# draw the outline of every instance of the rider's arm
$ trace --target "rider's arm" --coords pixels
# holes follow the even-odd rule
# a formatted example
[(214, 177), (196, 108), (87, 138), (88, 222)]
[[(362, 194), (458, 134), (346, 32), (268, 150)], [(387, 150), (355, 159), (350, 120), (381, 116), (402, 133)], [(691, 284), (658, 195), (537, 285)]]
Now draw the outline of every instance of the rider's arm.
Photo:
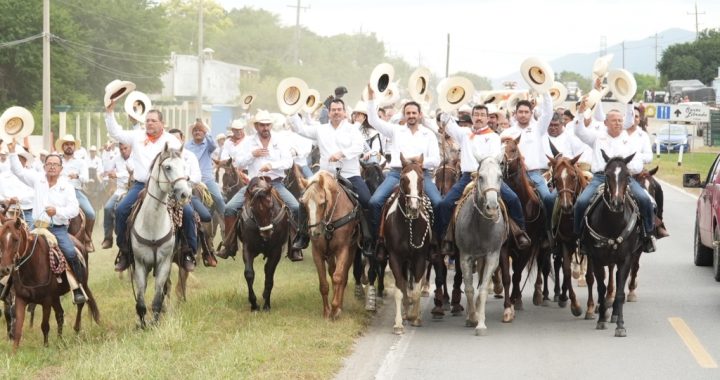
[(48, 205), (55, 207), (56, 211), (56, 215), (64, 218), (68, 221), (77, 216), (80, 210), (79, 203), (76, 197), (74, 188), (71, 186), (67, 186), (62, 190), (63, 194), (63, 204), (54, 204)]
[(594, 130), (592, 130), (589, 128), (585, 127), (584, 121), (584, 117), (583, 113), (578, 111), (575, 119), (571, 122), (574, 127), (574, 131), (576, 136), (583, 142), (593, 148), (597, 136)]
[(78, 176), (78, 178), (83, 185), (89, 181), (89, 170), (87, 162), (84, 160), (80, 160), (80, 166)]
[(439, 145), (436, 136), (428, 130), (428, 136), (429, 142), (427, 150), (428, 154), (424, 157), (423, 162), (423, 167), (426, 169), (434, 169), (439, 165), (440, 161)]
[(367, 110), (368, 120), (369, 124), (377, 130), (384, 136), (390, 139), (394, 138), (394, 124), (385, 121), (381, 119), (378, 115), (374, 100), (367, 100)]
[(548, 90), (542, 94), (541, 114), (537, 124), (537, 133), (541, 136), (547, 133), (547, 129), (549, 125), (553, 115), (553, 103), (552, 98)]
[(121, 128), (117, 121), (113, 112), (105, 112), (105, 122), (107, 129), (108, 133), (110, 137), (120, 142), (128, 145), (132, 145), (133, 139), (134, 131), (126, 131)]
[(317, 126), (309, 126), (300, 118), (298, 114), (293, 114), (290, 118), (290, 124), (293, 131), (305, 137), (315, 140), (317, 140), (318, 132)]
[(35, 184), (40, 176), (40, 173), (30, 169), (23, 168), (19, 160), (17, 153), (10, 153), (8, 157), (10, 161), (11, 170), (13, 174), (17, 176), (22, 182), (29, 186), (34, 188)]
[(623, 129), (629, 129), (634, 123), (634, 106), (632, 102), (628, 103), (626, 107), (626, 111), (623, 124)]

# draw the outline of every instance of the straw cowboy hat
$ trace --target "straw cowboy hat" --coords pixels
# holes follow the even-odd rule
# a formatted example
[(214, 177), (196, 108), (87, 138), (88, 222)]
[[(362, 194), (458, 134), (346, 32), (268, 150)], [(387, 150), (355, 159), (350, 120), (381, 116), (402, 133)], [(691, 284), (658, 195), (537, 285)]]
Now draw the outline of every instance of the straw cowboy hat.
[(429, 81), (430, 81), (431, 74), (430, 70), (424, 67), (419, 67), (410, 75), (408, 83), (408, 90), (411, 98), (417, 102), (421, 103), (426, 101), (425, 97), (430, 91)]
[(89, 152), (96, 151), (97, 151), (97, 147), (95, 145), (91, 145), (89, 149), (88, 150)]
[(58, 139), (55, 143), (55, 147), (57, 152), (63, 152), (62, 147), (62, 145), (66, 142), (73, 142), (76, 146), (78, 149), (81, 145), (81, 140), (77, 139), (76, 140), (72, 134), (67, 134), (62, 138)]
[(215, 137), (216, 141), (224, 139), (228, 138), (227, 137), (224, 133), (220, 133)]
[(231, 129), (235, 129), (244, 130), (245, 127), (247, 123), (242, 119), (235, 119), (231, 124)]
[(438, 106), (445, 112), (453, 111), (471, 100), (475, 91), (473, 83), (467, 78), (459, 76), (453, 76), (444, 79), (437, 85), (438, 100)]
[(363, 101), (361, 100), (357, 102), (353, 110), (353, 113), (361, 113), (366, 115), (367, 117), (367, 104)]
[(258, 110), (254, 117), (253, 118), (252, 123), (254, 124), (258, 123), (267, 124), (272, 124), (274, 120), (273, 119), (273, 118), (268, 111), (264, 110)]
[(256, 96), (252, 93), (244, 94), (241, 98), (241, 108), (244, 110), (248, 110), (253, 102), (254, 102)]
[(275, 132), (279, 132), (288, 129), (286, 125), (286, 116), (282, 114), (278, 113), (271, 113), (270, 116), (272, 120), (272, 130)]
[(594, 62), (592, 71), (592, 75), (593, 83), (598, 78), (604, 77), (607, 73), (610, 65), (613, 59), (614, 55), (611, 53), (598, 58)]
[(306, 103), (306, 99), (309, 93), (309, 88), (305, 81), (299, 78), (294, 77), (290, 77), (282, 80), (279, 84), (276, 91), (276, 99), (281, 113), (288, 115), (297, 113)]
[(601, 92), (596, 89), (592, 89), (586, 96), (586, 109), (584, 113), (584, 117), (588, 120), (592, 116), (595, 110), (596, 104), (600, 103), (605, 91)]
[(549, 91), (553, 102), (553, 107), (557, 108), (562, 105), (565, 101), (567, 97), (568, 92), (566, 87), (560, 82), (554, 82)]
[(18, 145), (17, 147), (16, 145), (16, 153), (20, 156), (25, 158), (27, 162), (26, 164), (31, 164), (35, 157), (23, 147)]
[(303, 106), (303, 110), (309, 113), (313, 112), (323, 104), (320, 98), (320, 94), (318, 90), (313, 89), (309, 89), (305, 101), (305, 105)]
[(17, 106), (13, 106), (4, 111), (0, 118), (0, 139), (10, 143), (14, 137), (17, 141), (33, 133), (34, 126), (34, 119), (30, 111), (25, 108)]
[(608, 75), (608, 86), (610, 91), (612, 91), (614, 97), (621, 103), (628, 103), (634, 96), (637, 91), (637, 84), (633, 75), (628, 71), (624, 69), (618, 69), (611, 71)]
[(145, 123), (146, 116), (152, 106), (151, 100), (149, 98), (145, 93), (138, 91), (133, 91), (125, 98), (124, 108), (128, 116), (141, 123)]
[(104, 103), (105, 107), (108, 107), (113, 100), (117, 100), (131, 91), (135, 90), (136, 86), (133, 82), (123, 81), (116, 79), (109, 83), (105, 88)]
[(383, 95), (392, 82), (395, 72), (393, 66), (388, 63), (381, 63), (375, 67), (371, 73), (369, 84), (379, 98)]
[(535, 57), (531, 57), (523, 61), (520, 68), (521, 74), (528, 85), (538, 93), (541, 94), (547, 92), (551, 87), (554, 81), (554, 71), (547, 62)]

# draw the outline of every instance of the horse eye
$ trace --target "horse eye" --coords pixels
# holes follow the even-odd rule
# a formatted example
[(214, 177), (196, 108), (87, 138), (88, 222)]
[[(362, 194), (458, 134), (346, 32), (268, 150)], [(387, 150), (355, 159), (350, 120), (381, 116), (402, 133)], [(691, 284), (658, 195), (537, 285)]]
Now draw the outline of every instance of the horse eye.
[(165, 170), (170, 171), (171, 171), (172, 167), (170, 165), (166, 165), (165, 168)]

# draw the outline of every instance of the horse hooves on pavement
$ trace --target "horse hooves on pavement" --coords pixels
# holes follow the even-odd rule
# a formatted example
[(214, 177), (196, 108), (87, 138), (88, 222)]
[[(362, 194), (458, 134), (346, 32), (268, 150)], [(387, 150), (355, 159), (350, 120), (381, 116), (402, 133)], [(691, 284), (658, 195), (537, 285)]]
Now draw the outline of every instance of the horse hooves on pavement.
[(567, 307), (567, 302), (568, 304), (567, 300), (562, 300), (564, 301), (558, 301), (558, 305), (560, 308), (564, 308)]
[(452, 305), (451, 310), (452, 317), (453, 316), (460, 316), (464, 312), (464, 308), (461, 305), (457, 304), (456, 305)]
[(550, 305), (550, 300), (548, 299), (544, 299), (541, 304), (541, 306), (545, 307), (549, 307)]
[(411, 321), (410, 325), (414, 327), (421, 327), (422, 325), (422, 320), (418, 319), (416, 319)]
[(396, 335), (400, 335), (404, 334), (404, 327), (400, 326), (402, 327), (394, 327), (393, 329), (393, 333)]
[(535, 306), (539, 306), (542, 304), (543, 298), (542, 293), (536, 292), (535, 291), (533, 298), (533, 303)]
[(471, 327), (473, 328), (477, 326), (478, 325), (478, 321), (469, 320), (469, 319), (465, 321), (465, 326), (467, 327)]
[(431, 312), (433, 319), (441, 319), (444, 317), (445, 313), (443, 307), (439, 306), (435, 306), (432, 310)]
[(625, 328), (616, 328), (615, 333), (615, 337), (625, 337), (627, 336), (627, 332)]
[(597, 322), (596, 329), (599, 330), (603, 330), (607, 329), (607, 322)]
[(478, 336), (486, 336), (487, 334), (487, 328), (477, 328), (475, 331), (475, 335)]
[(495, 294), (494, 297), (496, 299), (501, 299), (505, 297), (501, 294)]
[(628, 301), (626, 302), (637, 302), (637, 296), (634, 292), (630, 292), (632, 293), (629, 293), (626, 300)]
[(514, 309), (518, 311), (520, 311), (524, 310), (524, 308), (522, 300), (518, 299), (514, 304)]
[(582, 312), (582, 308), (580, 307), (575, 307), (571, 306), (571, 312), (573, 316), (577, 317), (581, 316)]
[(586, 313), (585, 318), (585, 320), (594, 320), (595, 318), (595, 314), (593, 313)]

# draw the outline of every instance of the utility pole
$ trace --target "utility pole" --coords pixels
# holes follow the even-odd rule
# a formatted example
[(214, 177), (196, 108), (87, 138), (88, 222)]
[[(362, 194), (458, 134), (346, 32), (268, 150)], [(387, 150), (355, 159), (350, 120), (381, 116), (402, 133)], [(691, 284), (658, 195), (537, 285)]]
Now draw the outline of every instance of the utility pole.
[(622, 68), (625, 69), (625, 41), (622, 41)]
[(659, 51), (659, 39), (662, 38), (658, 36), (658, 33), (655, 33), (655, 82), (655, 86), (659, 86), (658, 74), (658, 70), (657, 65), (658, 67)]
[(696, 40), (698, 39), (699, 31), (699, 26), (698, 15), (704, 15), (705, 13), (706, 12), (698, 13), (697, 6), (697, 0), (695, 3), (695, 9), (693, 13), (687, 12), (688, 15), (694, 15), (695, 17), (696, 38)]
[(43, 144), (44, 148), (50, 151), (52, 146), (52, 142), (50, 130), (51, 118), (51, 92), (50, 69), (50, 0), (43, 0), (43, 58), (42, 91), (42, 105)]
[(199, 0), (198, 33), (198, 86), (197, 99), (196, 118), (202, 119), (203, 114), (202, 110), (203, 96), (203, 63), (204, 59), (203, 52), (204, 48), (203, 43), (204, 38), (203, 34), (204, 28), (203, 22), (204, 24), (203, 16), (204, 12), (203, 5), (203, 0)]
[(446, 64), (445, 77), (447, 78), (449, 75), (449, 66), (450, 46), (450, 33), (447, 34), (447, 39), (446, 58)]
[(301, 6), (301, 0), (297, 0), (297, 5), (286, 5), (289, 7), (296, 8), (296, 20), (295, 33), (294, 59), (293, 64), (298, 65), (300, 61), (299, 62), (300, 38), (300, 11), (303, 10), (310, 9), (310, 6)]

